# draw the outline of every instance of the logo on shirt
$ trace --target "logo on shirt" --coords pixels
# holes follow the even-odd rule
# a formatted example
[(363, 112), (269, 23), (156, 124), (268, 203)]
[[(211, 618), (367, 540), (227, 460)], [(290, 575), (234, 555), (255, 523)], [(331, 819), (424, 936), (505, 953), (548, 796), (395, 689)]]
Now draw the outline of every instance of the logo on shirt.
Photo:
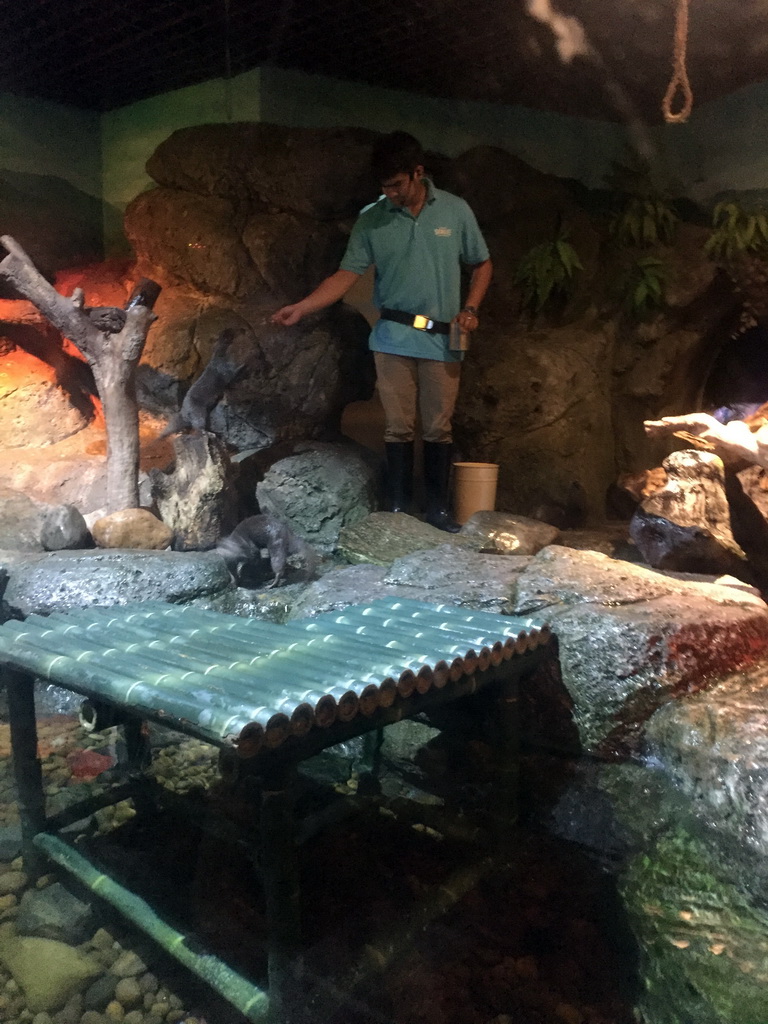
[(438, 227), (434, 229), (435, 235), (439, 237), (450, 237), (452, 234), (452, 229), (448, 227)]

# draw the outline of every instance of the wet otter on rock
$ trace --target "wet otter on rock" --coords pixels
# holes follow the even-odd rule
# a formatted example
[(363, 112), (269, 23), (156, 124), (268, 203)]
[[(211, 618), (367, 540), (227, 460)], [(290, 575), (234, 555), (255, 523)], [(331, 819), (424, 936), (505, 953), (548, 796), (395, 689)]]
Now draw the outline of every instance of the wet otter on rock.
[(266, 549), (274, 576), (273, 581), (267, 585), (271, 588), (282, 582), (289, 556), (296, 555), (302, 559), (307, 577), (315, 574), (320, 556), (310, 545), (296, 534), (287, 523), (272, 516), (261, 513), (243, 520), (230, 535), (222, 539), (214, 550), (224, 559), (231, 573), (238, 582), (244, 565), (260, 560), (262, 550)]

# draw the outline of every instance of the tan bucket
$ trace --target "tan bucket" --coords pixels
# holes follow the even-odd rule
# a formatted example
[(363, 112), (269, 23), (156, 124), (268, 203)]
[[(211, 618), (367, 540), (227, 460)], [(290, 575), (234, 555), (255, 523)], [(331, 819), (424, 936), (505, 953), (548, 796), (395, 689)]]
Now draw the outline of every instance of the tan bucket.
[(457, 522), (464, 524), (475, 512), (495, 509), (495, 504), (499, 464), (468, 462), (456, 462), (454, 466), (454, 514)]

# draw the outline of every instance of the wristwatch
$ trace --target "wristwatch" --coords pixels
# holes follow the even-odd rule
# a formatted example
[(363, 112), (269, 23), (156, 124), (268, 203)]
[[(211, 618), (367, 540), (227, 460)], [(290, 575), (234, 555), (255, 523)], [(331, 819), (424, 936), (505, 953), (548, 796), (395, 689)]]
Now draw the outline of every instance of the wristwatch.
[(477, 308), (473, 306), (466, 306), (462, 308), (461, 312), (465, 312), (469, 313), (477, 318)]

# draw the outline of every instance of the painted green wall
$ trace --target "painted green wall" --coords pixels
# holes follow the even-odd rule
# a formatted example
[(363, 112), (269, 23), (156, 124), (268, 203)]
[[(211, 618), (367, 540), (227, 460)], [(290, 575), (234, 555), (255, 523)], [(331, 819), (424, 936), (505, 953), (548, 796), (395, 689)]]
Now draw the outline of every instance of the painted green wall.
[(568, 116), (516, 106), (435, 98), (273, 68), (262, 68), (262, 119), (269, 122), (300, 126), (319, 126), (357, 125), (382, 131), (405, 130), (416, 136), (425, 147), (453, 157), (479, 144), (500, 146), (540, 170), (563, 177), (573, 177), (592, 187), (598, 187), (611, 162), (622, 150), (625, 139), (625, 129), (618, 124)]
[(684, 126), (663, 126), (658, 133), (687, 194), (698, 202), (710, 203), (719, 193), (733, 191), (764, 191), (768, 189), (768, 83), (759, 83), (744, 88), (718, 100), (694, 108), (691, 118)]
[(607, 170), (629, 141), (640, 145), (693, 198), (704, 203), (725, 190), (763, 190), (768, 184), (768, 83), (751, 86), (717, 101), (695, 107), (688, 124), (643, 128), (488, 103), (449, 101), (265, 66), (227, 80), (217, 79), (138, 102), (102, 115), (45, 102), (0, 93), (0, 171), (5, 171), (6, 191), (22, 188), (32, 204), (36, 194), (47, 195), (51, 202), (64, 203), (70, 187), (77, 197), (79, 219), (93, 217), (86, 200), (104, 201), (100, 213), (107, 252), (125, 249), (121, 218), (127, 202), (151, 184), (144, 165), (158, 144), (176, 129), (202, 123), (257, 120), (300, 126), (358, 125), (386, 131), (404, 127), (432, 148), (453, 156), (476, 144), (499, 145), (541, 170), (599, 187)]
[(153, 97), (103, 114), (101, 118), (101, 149), (103, 169), (103, 196), (105, 203), (105, 247), (110, 253), (123, 248), (125, 244), (122, 228), (122, 215), (129, 201), (152, 184), (145, 170), (146, 161), (158, 145), (175, 130), (200, 124), (245, 120), (261, 121), (261, 71), (256, 69), (227, 80), (216, 79)]
[(64, 180), (85, 193), (100, 198), (102, 190), (101, 175), (100, 127), (98, 114), (40, 100), (33, 100), (0, 92), (0, 168), (25, 174), (53, 176)]
[(100, 259), (103, 253), (102, 177), (99, 115), (49, 102), (0, 93), (0, 233), (9, 233), (26, 248), (41, 270), (48, 275), (63, 266)]

